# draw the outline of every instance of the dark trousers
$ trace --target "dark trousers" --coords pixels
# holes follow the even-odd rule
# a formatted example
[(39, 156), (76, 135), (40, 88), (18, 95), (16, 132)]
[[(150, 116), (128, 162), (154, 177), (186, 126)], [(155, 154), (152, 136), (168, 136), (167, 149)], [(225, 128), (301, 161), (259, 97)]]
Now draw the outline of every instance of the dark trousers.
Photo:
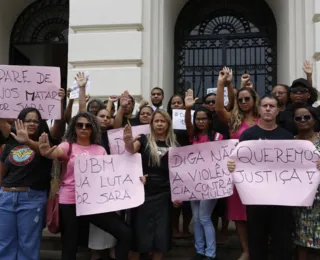
[(103, 230), (109, 233), (117, 239), (117, 243), (115, 249), (116, 260), (127, 260), (130, 248), (131, 242), (131, 230), (118, 214), (114, 212), (99, 214), (77, 217), (76, 214), (76, 206), (73, 204), (60, 204), (59, 210), (60, 210), (61, 239), (62, 241), (62, 260), (76, 260), (77, 249), (80, 242), (81, 235), (80, 234), (82, 225), (85, 226), (89, 223), (91, 223)]
[(271, 235), (273, 260), (292, 260), (292, 240), (293, 222), (292, 207), (278, 206), (252, 206), (246, 206), (247, 217), (248, 239), (250, 260), (268, 260), (268, 235)]

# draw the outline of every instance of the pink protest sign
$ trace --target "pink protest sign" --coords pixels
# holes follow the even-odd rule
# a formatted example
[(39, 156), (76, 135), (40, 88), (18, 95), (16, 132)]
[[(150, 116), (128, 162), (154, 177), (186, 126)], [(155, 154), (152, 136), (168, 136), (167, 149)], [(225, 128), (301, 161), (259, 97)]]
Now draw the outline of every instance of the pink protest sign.
[(236, 187), (241, 199), (242, 203), (246, 205), (273, 205), (296, 206), (311, 206), (313, 202), (320, 180), (320, 174), (316, 167), (316, 163), (320, 160), (320, 155), (312, 143), (308, 141), (296, 140), (259, 140), (255, 141), (245, 141), (238, 144), (232, 155), (232, 159), (236, 162), (236, 171), (232, 174)]
[[(108, 131), (108, 136), (110, 149), (110, 153), (113, 154), (129, 154), (125, 149), (125, 145), (123, 141), (123, 132), (124, 128), (120, 128), (118, 129), (113, 129)], [(146, 125), (133, 126), (132, 130), (133, 138), (142, 134), (149, 134), (150, 132), (150, 124)]]
[(216, 141), (181, 147), (173, 148), (169, 148), (169, 159), (170, 181), (172, 201), (178, 200), (183, 201), (202, 200), (226, 197), (233, 195), (233, 184), (232, 177), (227, 168), (227, 161), (230, 160), (230, 156), (238, 140), (225, 140), (223, 141)]
[(38, 109), (44, 119), (61, 119), (61, 99), (58, 95), (58, 92), (61, 85), (60, 72), (60, 68), (52, 67), (20, 66), (14, 66), (0, 65), (0, 118), (17, 118), (20, 111), (27, 107), (33, 107)]
[(74, 171), (76, 187), (76, 210), (77, 216), (103, 213), (121, 210), (136, 207), (144, 203), (144, 187), (140, 180), (142, 172), (141, 154), (127, 155), (123, 155), (91, 156), (81, 155), (76, 158), (75, 162)]

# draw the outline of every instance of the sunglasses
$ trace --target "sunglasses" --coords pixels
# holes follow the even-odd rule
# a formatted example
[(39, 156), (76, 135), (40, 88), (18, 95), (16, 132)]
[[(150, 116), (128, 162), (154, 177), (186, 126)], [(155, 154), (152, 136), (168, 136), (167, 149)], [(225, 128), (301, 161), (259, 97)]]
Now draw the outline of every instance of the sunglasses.
[(295, 88), (291, 88), (290, 91), (290, 92), (295, 93), (299, 93), (297, 92), (304, 93), (308, 93), (309, 91), (309, 89), (301, 87), (293, 87)]
[(85, 123), (77, 122), (75, 125), (77, 129), (92, 129), (92, 124), (90, 123)]
[(301, 122), (302, 120), (307, 121), (311, 120), (312, 116), (310, 115), (301, 115), (303, 116), (298, 116), (294, 117), (294, 121), (297, 122)]
[(248, 103), (251, 99), (251, 97), (245, 97), (243, 98), (239, 98), (238, 101), (240, 103)]
[(207, 100), (204, 102), (206, 105), (215, 104), (216, 101), (214, 100)]

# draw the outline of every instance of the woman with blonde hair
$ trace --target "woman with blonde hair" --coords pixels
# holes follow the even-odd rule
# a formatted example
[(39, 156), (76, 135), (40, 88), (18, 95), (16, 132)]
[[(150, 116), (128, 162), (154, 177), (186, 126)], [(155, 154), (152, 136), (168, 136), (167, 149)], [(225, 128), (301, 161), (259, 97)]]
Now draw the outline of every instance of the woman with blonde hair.
[(142, 135), (134, 138), (132, 135), (132, 130), (130, 125), (126, 125), (124, 132), (124, 139), (126, 150), (131, 153), (141, 153), (145, 186), (145, 202), (140, 206), (131, 210), (131, 221), (133, 233), (132, 260), (140, 259), (140, 253), (146, 253), (153, 252), (153, 260), (159, 260), (163, 259), (163, 254), (171, 249), (172, 230), (171, 223), (171, 210), (172, 206), (170, 188), (168, 161), (168, 153), (169, 147), (175, 147), (178, 145), (176, 141), (172, 126), (172, 122), (168, 113), (163, 110), (156, 110), (152, 116), (150, 124), (150, 135)]
[[(231, 139), (238, 139), (245, 130), (257, 124), (259, 120), (258, 104), (259, 100), (258, 95), (252, 87), (244, 86), (237, 92), (233, 110), (230, 112), (224, 108), (224, 89), (229, 72), (225, 68), (219, 72), (218, 84), (217, 85), (216, 112), (219, 119), (224, 124), (229, 126), (230, 136)], [(233, 196), (228, 197), (227, 202), (227, 218), (230, 220), (235, 221), (236, 228), (243, 251), (242, 255), (238, 260), (249, 260), (249, 254), (246, 223), (247, 218), (246, 213), (246, 208), (241, 202), (240, 198), (235, 187)]]

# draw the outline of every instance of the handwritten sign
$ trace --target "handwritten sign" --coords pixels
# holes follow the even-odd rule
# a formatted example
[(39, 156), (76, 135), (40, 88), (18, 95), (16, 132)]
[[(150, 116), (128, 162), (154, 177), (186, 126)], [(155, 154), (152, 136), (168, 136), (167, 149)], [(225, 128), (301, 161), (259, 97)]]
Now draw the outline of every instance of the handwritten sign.
[(14, 66), (0, 65), (0, 118), (17, 118), (21, 110), (28, 107), (33, 107), (39, 110), (44, 120), (45, 119), (61, 119), (61, 98), (57, 95), (61, 84), (60, 73), (60, 68), (50, 67), (20, 66)]
[(133, 155), (121, 155), (93, 156), (79, 155), (75, 161), (74, 172), (76, 187), (76, 210), (77, 216), (96, 214), (121, 210), (136, 207), (140, 205), (144, 202), (144, 187), (140, 180), (142, 173), (142, 169), (141, 154), (135, 154)]
[(236, 164), (236, 170), (233, 174), (234, 181), (242, 202), (244, 205), (274, 205), (297, 206), (311, 206), (313, 202), (320, 180), (320, 174), (316, 167), (316, 163), (320, 160), (320, 155), (312, 143), (308, 141), (296, 140), (261, 140), (257, 141), (248, 141), (240, 142), (233, 153), (232, 157)]
[(178, 200), (184, 201), (212, 199), (226, 197), (233, 195), (233, 182), (232, 177), (227, 168), (227, 162), (230, 158), (232, 151), (233, 151), (238, 140), (225, 140), (223, 141), (216, 141), (169, 149), (169, 167), (170, 173), (171, 195), (173, 201)]
[[(129, 154), (125, 149), (125, 145), (123, 139), (123, 132), (124, 128), (120, 128), (118, 129), (113, 129), (108, 131), (108, 136), (110, 149), (110, 153), (113, 154)], [(135, 126), (132, 127), (132, 131), (133, 137), (140, 136), (138, 135), (145, 134), (149, 134), (150, 132), (150, 127), (148, 123), (147, 125), (143, 125)]]
[[(181, 109), (173, 109), (172, 111), (172, 115), (173, 129), (180, 130), (186, 130), (185, 117), (185, 110)], [(194, 110), (191, 110), (191, 120), (193, 123)]]
[[(228, 97), (228, 89), (226, 88), (224, 88), (224, 106), (227, 106), (229, 102)], [(217, 88), (208, 88), (207, 90), (207, 94), (212, 93), (216, 94), (217, 92)]]
[[(71, 89), (70, 95), (70, 99), (75, 99), (79, 98), (79, 87), (76, 81), (74, 81), (72, 86)], [(86, 94), (88, 94), (91, 87), (91, 80), (89, 78), (89, 73), (90, 72), (86, 71), (85, 70), (84, 75), (87, 79), (88, 78), (86, 86)]]

